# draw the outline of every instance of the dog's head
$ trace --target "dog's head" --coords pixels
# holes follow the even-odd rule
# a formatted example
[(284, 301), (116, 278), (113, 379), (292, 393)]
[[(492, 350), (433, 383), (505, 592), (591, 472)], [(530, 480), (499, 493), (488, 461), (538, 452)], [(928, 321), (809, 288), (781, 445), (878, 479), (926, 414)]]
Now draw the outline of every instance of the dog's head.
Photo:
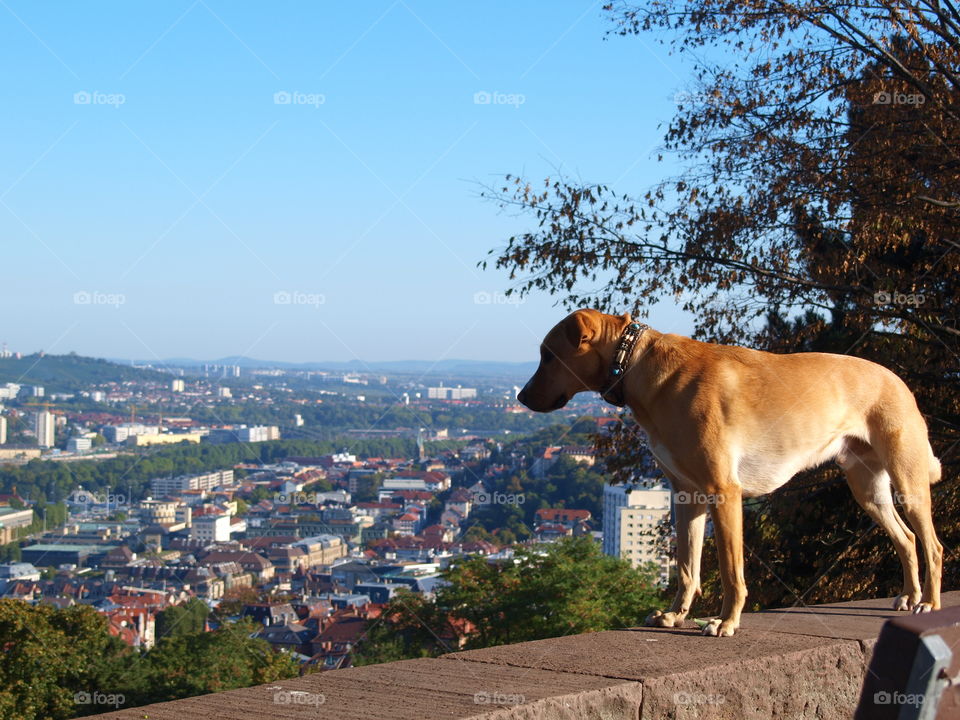
[(629, 315), (619, 316), (608, 315), (592, 309), (576, 310), (548, 332), (540, 347), (540, 366), (516, 397), (520, 403), (537, 412), (550, 412), (564, 407), (576, 393), (592, 390), (598, 391), (603, 387), (610, 362), (611, 338), (617, 338), (625, 323), (630, 322)]

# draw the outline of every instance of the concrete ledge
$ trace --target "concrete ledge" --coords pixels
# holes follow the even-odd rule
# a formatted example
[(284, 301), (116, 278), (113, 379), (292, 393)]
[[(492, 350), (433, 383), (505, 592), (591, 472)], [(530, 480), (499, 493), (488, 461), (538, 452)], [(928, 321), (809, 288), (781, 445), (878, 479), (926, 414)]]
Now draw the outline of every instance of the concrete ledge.
[[(593, 633), (448, 654), (436, 659), (410, 660), (316, 674), (278, 683), (96, 715), (115, 720), (184, 720), (333, 717), (344, 720), (418, 720), (425, 717), (497, 720), (659, 720), (691, 718), (851, 718), (875, 641), (885, 619), (904, 615), (890, 610), (892, 598), (745, 614), (742, 628), (734, 638), (703, 638), (694, 627), (678, 629), (644, 628)], [(960, 606), (959, 591), (944, 594), (943, 606)]]

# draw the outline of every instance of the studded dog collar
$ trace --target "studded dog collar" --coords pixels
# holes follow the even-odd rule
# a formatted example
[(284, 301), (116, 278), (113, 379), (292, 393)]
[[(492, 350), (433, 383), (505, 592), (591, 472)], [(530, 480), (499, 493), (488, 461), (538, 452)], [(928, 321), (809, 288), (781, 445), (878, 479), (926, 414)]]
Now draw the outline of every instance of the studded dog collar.
[(624, 407), (626, 402), (622, 385), (622, 380), (628, 368), (627, 365), (637, 342), (645, 331), (650, 327), (645, 324), (631, 321), (626, 327), (622, 333), (613, 358), (606, 383), (600, 394), (605, 401), (618, 407)]

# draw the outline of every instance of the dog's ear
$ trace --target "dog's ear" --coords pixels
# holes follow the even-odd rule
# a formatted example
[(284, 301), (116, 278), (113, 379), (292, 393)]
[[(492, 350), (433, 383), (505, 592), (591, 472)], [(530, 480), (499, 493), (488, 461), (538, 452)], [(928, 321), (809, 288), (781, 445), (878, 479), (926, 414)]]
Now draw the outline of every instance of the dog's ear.
[(600, 330), (600, 322), (595, 311), (585, 310), (578, 310), (566, 318), (564, 327), (566, 338), (572, 347), (580, 348), (585, 344), (591, 343), (597, 336)]

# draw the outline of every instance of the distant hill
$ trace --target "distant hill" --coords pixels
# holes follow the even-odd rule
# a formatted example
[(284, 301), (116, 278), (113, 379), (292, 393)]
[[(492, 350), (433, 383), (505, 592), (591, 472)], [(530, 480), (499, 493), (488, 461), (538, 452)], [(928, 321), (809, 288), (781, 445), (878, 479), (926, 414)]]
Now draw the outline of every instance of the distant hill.
[(47, 391), (62, 392), (72, 392), (93, 384), (114, 381), (120, 382), (132, 380), (166, 382), (171, 375), (154, 370), (134, 367), (128, 364), (121, 364), (102, 359), (85, 357), (74, 354), (62, 355), (46, 355), (32, 354), (18, 358), (0, 358), (0, 383), (12, 382), (24, 385), (42, 385)]

